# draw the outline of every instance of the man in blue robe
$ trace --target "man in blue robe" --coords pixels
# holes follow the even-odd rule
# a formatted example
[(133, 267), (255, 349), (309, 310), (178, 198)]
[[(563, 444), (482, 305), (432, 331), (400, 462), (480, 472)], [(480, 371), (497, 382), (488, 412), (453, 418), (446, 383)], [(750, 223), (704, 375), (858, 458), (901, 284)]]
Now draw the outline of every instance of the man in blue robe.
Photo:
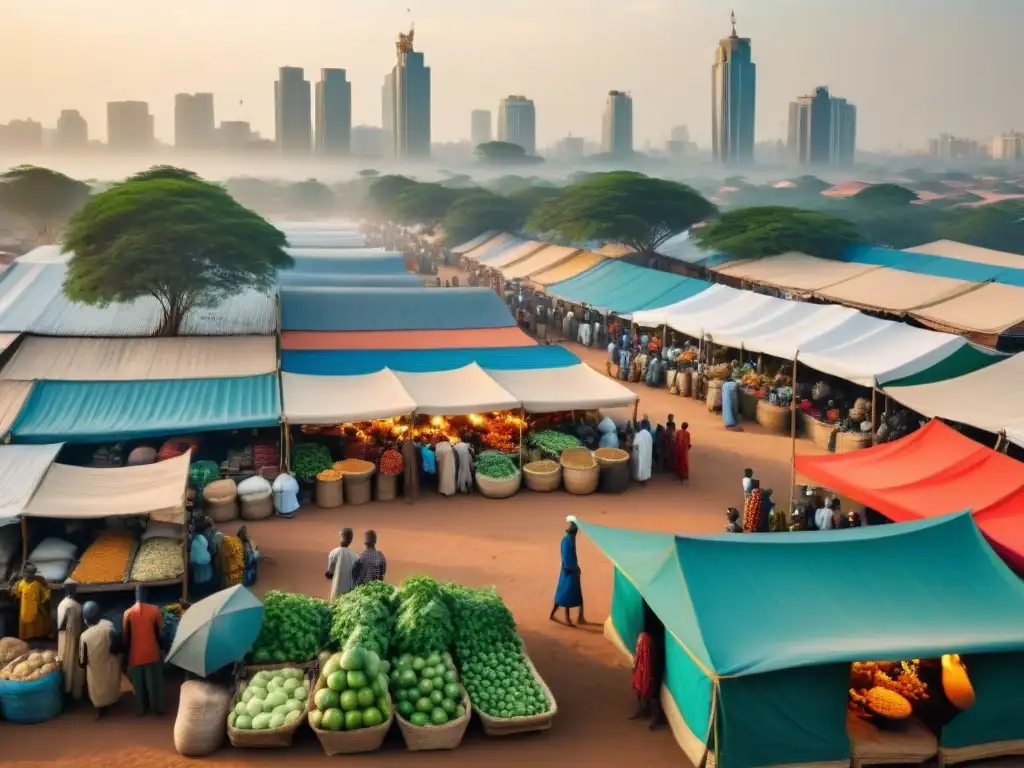
[(556, 611), (560, 607), (565, 609), (565, 624), (573, 626), (570, 616), (570, 608), (578, 607), (577, 624), (582, 625), (587, 624), (584, 615), (584, 609), (581, 582), (581, 570), (578, 564), (576, 545), (576, 538), (578, 531), (575, 517), (569, 516), (567, 520), (568, 526), (561, 542), (561, 568), (555, 594), (553, 607), (549, 617), (553, 621), (558, 621), (555, 617)]

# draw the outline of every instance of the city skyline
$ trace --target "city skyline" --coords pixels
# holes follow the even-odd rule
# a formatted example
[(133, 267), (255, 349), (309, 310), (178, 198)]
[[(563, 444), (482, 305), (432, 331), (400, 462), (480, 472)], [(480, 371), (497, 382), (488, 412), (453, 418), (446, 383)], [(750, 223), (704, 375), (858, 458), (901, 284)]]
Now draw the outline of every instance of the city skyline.
[[(354, 0), (345, 6), (313, 0), (298, 0), (299, 24), (246, 5), (246, 34), (237, 29), (236, 0), (224, 0), (214, 15), (197, 29), (198, 3), (182, 0), (167, 17), (118, 0), (104, 0), (103, 25), (95, 23), (96, 11), (62, 0), (8, 0), (4, 18), (14, 37), (0, 81), (0, 123), (31, 116), (51, 127), (62, 109), (77, 109), (89, 123), (92, 137), (106, 136), (105, 102), (148, 99), (158, 138), (169, 143), (173, 137), (173, 102), (175, 93), (213, 92), (221, 121), (247, 121), (265, 137), (273, 137), (273, 95), (266, 89), (280, 63), (292, 63), (312, 74), (327, 66), (346, 69), (353, 87), (353, 124), (378, 125), (380, 78), (393, 63), (392, 32), (407, 25), (406, 4)], [(600, 115), (609, 85), (630, 91), (635, 99), (635, 145), (665, 141), (673, 125), (686, 124), (699, 146), (710, 146), (708, 61), (716, 41), (728, 31), (729, 4), (640, 0), (626, 8), (611, 3), (570, 0), (557, 4), (518, 0), (482, 11), (462, 0), (440, 4), (425, 0), (413, 8), (433, 72), (433, 139), (442, 142), (467, 138), (466, 114), (475, 106), (492, 104), (503, 93), (527, 93), (537, 106), (537, 144), (544, 147), (569, 134), (596, 141), (600, 136)], [(983, 140), (1024, 124), (1024, 105), (1006, 95), (991, 73), (1017, 71), (1024, 56), (1012, 42), (1013, 20), (1024, 17), (1020, 4), (991, 0), (971, 10), (945, 0), (930, 3), (908, 0), (895, 9), (873, 1), (853, 8), (835, 1), (781, 0), (769, 7), (747, 0), (734, 3), (742, 34), (753, 39), (759, 70), (755, 141), (785, 139), (788, 103), (811, 82), (823, 83), (857, 103), (861, 111), (859, 146), (864, 150), (924, 147), (939, 132)], [(643, 57), (597, 56), (585, 41), (596, 36), (618, 40), (623, 51), (642, 47)], [(190, 42), (188, 58), (168, 42), (187, 27)], [(552, 76), (551, 53), (557, 43), (560, 64)], [(230, 54), (232, 67), (211, 66)], [(94, 52), (118, 49), (118, 59)], [(866, 50), (884, 49), (887, 56), (870, 56)]]

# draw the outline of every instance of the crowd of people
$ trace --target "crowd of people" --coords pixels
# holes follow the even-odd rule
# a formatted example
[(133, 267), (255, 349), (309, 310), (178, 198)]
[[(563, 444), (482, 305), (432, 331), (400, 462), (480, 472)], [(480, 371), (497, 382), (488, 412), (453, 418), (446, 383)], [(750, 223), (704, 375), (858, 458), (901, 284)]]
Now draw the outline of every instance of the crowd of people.
[(339, 534), (339, 546), (330, 551), (325, 576), (332, 582), (328, 600), (332, 601), (349, 592), (357, 586), (374, 581), (383, 581), (387, 571), (387, 562), (384, 554), (377, 549), (377, 533), (371, 529), (364, 533), (364, 550), (357, 555), (351, 548), (354, 537), (352, 528), (344, 528)]

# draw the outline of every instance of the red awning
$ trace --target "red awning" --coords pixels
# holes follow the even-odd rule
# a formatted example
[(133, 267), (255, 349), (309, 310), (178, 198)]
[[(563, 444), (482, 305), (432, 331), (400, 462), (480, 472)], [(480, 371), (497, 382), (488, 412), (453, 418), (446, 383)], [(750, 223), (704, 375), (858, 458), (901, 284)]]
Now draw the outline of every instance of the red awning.
[(904, 522), (971, 509), (979, 527), (1004, 560), (1019, 573), (1024, 574), (1024, 464), (969, 439), (937, 419), (933, 419), (921, 429), (900, 440), (850, 453), (820, 456), (796, 456), (796, 471), (807, 478), (875, 510), (895, 522)]
[(415, 350), (515, 347), (535, 346), (536, 342), (516, 327), (506, 328), (494, 328), (447, 330), (356, 331), (323, 332), (313, 331), (282, 331), (281, 336), (281, 349), (286, 350)]

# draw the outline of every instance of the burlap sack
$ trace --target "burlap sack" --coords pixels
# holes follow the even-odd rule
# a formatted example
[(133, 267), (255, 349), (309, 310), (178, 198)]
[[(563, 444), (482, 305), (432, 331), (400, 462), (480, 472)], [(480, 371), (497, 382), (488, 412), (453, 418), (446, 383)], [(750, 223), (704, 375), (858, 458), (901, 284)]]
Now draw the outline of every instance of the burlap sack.
[(221, 746), (225, 735), (225, 723), (231, 701), (231, 694), (222, 688), (204, 681), (186, 681), (181, 687), (178, 711), (173, 730), (174, 745), (179, 754), (188, 757), (198, 757), (211, 754)]

